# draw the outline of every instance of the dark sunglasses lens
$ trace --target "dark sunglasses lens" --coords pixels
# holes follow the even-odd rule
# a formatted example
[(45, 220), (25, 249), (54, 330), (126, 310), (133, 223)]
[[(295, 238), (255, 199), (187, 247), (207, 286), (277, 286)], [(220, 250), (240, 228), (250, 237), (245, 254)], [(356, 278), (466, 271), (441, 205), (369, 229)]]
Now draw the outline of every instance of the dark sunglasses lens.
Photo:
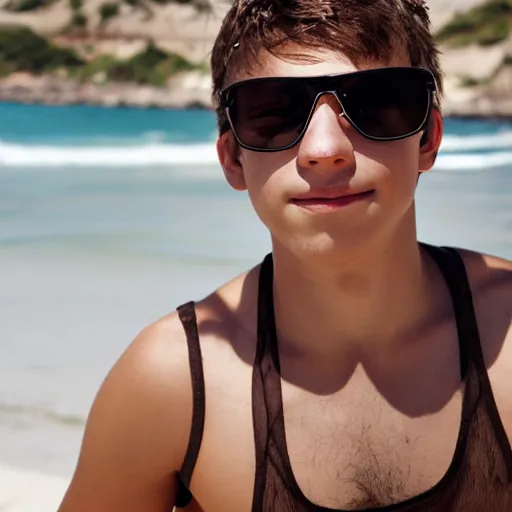
[(389, 139), (405, 136), (416, 132), (423, 124), (428, 113), (430, 99), (430, 94), (427, 88), (427, 80), (428, 76), (416, 69), (404, 70), (386, 70), (381, 73), (370, 74), (356, 76), (342, 87), (339, 92), (346, 114), (359, 130), (368, 136), (380, 139)]
[(305, 126), (313, 100), (306, 87), (291, 85), (289, 80), (274, 80), (249, 82), (243, 83), (233, 89), (230, 98), (229, 115), (234, 132), (242, 144), (256, 149), (269, 150), (282, 148), (292, 145), (300, 136)]

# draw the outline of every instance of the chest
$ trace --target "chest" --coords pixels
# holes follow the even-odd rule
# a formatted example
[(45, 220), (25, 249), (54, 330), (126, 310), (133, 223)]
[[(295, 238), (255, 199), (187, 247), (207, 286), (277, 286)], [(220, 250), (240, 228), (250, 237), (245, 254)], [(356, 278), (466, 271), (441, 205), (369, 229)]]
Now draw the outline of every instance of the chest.
[(425, 416), (412, 417), (391, 407), (382, 397), (366, 393), (351, 393), (352, 398), (336, 397), (310, 399), (306, 397), (285, 400), (284, 434), (286, 454), (284, 458), (290, 477), (310, 502), (337, 509), (347, 509), (377, 507), (399, 502), (420, 494), (436, 485), (444, 476), (452, 461), (459, 434), (462, 404), (462, 395), (456, 392), (442, 409)]
[[(308, 501), (326, 507), (345, 510), (371, 508), (400, 502), (424, 492), (436, 485), (447, 472), (452, 462), (460, 427), (462, 400), (461, 392), (456, 391), (439, 410), (413, 417), (397, 410), (384, 399), (360, 390), (359, 394), (351, 390), (349, 400), (344, 396), (319, 397), (295, 390), (283, 383), (283, 417), (282, 430), (277, 425), (273, 430), (273, 439), (279, 445), (279, 459), (288, 485), (291, 480)], [(256, 467), (253, 422), (250, 397), (232, 407), (230, 399), (219, 402), (208, 418), (207, 427), (193, 481), (193, 491), (206, 512), (230, 510), (250, 511), (254, 497)]]
[[(231, 510), (249, 511), (256, 495), (263, 491), (255, 487), (255, 476), (260, 470), (257, 459), (266, 453), (258, 435), (269, 428), (273, 441), (278, 445), (280, 470), (286, 479), (286, 486), (291, 481), (307, 501), (334, 509), (356, 509), (376, 507), (402, 501), (422, 493), (436, 485), (446, 473), (452, 461), (460, 428), (462, 403), (459, 357), (456, 344), (432, 347), (438, 357), (429, 362), (423, 355), (409, 365), (397, 360), (391, 376), (378, 379), (363, 373), (354, 375), (340, 383), (335, 370), (335, 377), (324, 382), (304, 377), (308, 367), (300, 366), (297, 371), (303, 385), (295, 384), (285, 359), (281, 359), (282, 379), (276, 374), (263, 373), (260, 385), (255, 387), (252, 368), (235, 365), (210, 365), (205, 357), (206, 380), (209, 384), (204, 436), (192, 483), (192, 491), (207, 512)], [(253, 409), (253, 397), (260, 396), (261, 403)]]

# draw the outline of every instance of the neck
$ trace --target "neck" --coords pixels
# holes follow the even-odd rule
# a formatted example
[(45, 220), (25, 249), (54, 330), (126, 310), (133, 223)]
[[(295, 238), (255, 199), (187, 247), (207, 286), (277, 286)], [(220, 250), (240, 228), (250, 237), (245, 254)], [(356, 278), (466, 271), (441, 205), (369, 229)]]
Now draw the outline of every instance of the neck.
[(397, 346), (400, 340), (432, 311), (432, 302), (426, 265), (413, 227), (413, 233), (398, 233), (387, 239), (335, 255), (328, 260), (321, 258), (298, 259), (274, 242), (274, 292), (276, 327), (281, 349), (297, 356), (328, 358), (343, 355), (360, 358), (371, 354), (376, 357)]

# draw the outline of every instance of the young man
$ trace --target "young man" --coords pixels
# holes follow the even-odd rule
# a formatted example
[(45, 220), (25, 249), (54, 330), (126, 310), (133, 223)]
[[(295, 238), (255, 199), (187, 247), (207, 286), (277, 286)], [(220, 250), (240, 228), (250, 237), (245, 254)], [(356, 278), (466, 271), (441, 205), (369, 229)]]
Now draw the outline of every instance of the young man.
[(77, 470), (59, 512), (163, 512), (178, 504), (193, 512), (289, 512), (345, 510), (504, 512), (512, 510), (512, 328), (512, 263), (466, 250), (441, 249), (419, 244), (416, 238), (414, 196), (419, 174), (432, 168), (441, 140), (443, 123), (438, 107), (442, 89), (441, 73), (423, 0), (237, 0), (225, 19), (212, 54), (214, 93), (219, 119), (218, 155), (227, 180), (235, 190), (247, 190), (255, 210), (271, 233), (273, 250), (263, 263), (195, 304), (188, 304), (144, 330), (122, 356), (105, 381), (90, 413)]

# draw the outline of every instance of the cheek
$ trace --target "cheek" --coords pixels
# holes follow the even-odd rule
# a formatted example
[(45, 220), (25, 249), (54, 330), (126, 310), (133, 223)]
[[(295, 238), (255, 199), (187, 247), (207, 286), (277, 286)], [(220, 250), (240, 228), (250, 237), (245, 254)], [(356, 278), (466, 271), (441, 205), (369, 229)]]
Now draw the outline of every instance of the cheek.
[(249, 195), (255, 207), (272, 205), (281, 199), (286, 189), (286, 181), (285, 177), (289, 174), (290, 166), (294, 166), (293, 161), (294, 156), (288, 152), (266, 153), (245, 152), (240, 159), (243, 169), (246, 184)]
[(282, 194), (282, 185), (280, 186), (279, 180), (277, 174), (265, 175), (263, 169), (255, 168), (246, 171), (246, 179), (248, 195), (255, 210), (258, 215), (263, 222), (268, 225), (273, 210), (277, 209), (280, 202), (279, 199)]
[(365, 167), (373, 169), (375, 181), (378, 188), (389, 193), (399, 193), (408, 191), (413, 192), (416, 187), (419, 169), (419, 141), (408, 139), (389, 143), (373, 144), (370, 151), (365, 151), (363, 158), (368, 160)]
[(402, 151), (396, 153), (391, 164), (391, 170), (393, 179), (397, 189), (406, 193), (407, 195), (414, 196), (417, 184), (419, 173), (419, 146), (417, 147), (410, 144), (404, 145), (404, 146)]

